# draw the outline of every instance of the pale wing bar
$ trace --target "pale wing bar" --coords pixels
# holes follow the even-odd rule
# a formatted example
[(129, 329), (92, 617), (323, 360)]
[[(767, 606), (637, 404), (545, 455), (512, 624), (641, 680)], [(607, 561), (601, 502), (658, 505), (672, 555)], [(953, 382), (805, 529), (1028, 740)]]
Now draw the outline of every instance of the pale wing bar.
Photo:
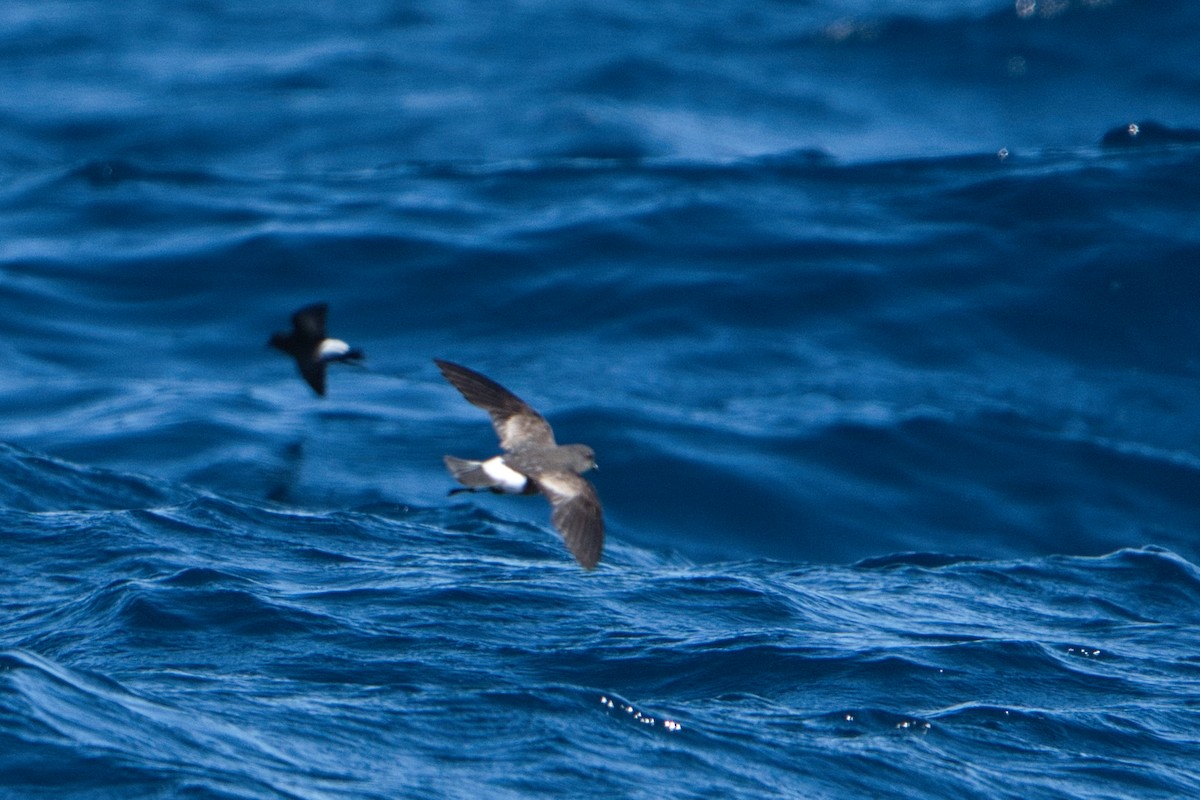
[(600, 560), (604, 539), (604, 525), (600, 502), (593, 486), (585, 479), (573, 473), (556, 473), (537, 474), (533, 479), (552, 505), (552, 521), (562, 536), (568, 548), (583, 568), (593, 569)]
[(555, 445), (552, 429), (543, 417), (525, 402), (501, 385), (481, 374), (452, 362), (435, 359), (437, 365), (448, 381), (458, 389), (465, 399), (489, 413), (503, 449), (510, 450), (532, 445)]

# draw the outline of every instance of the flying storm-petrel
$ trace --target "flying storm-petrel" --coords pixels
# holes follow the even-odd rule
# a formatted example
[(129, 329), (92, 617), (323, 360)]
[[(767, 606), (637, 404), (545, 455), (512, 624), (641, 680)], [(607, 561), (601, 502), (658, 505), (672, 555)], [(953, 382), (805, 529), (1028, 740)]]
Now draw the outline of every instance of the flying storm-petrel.
[(600, 560), (604, 537), (604, 525), (600, 503), (594, 487), (579, 474), (596, 467), (593, 449), (583, 444), (558, 445), (549, 424), (537, 411), (499, 384), (483, 375), (460, 365), (434, 359), (443, 375), (471, 403), (488, 411), (504, 453), (482, 461), (444, 456), (446, 466), (463, 487), (450, 492), (479, 491), (512, 494), (544, 494), (552, 508), (552, 521), (577, 561), (586, 569), (593, 569)]
[(292, 317), (293, 329), (289, 332), (277, 332), (272, 335), (268, 344), (294, 357), (301, 375), (319, 396), (325, 396), (327, 364), (335, 362), (357, 363), (365, 357), (361, 349), (353, 348), (344, 341), (328, 337), (326, 333), (326, 319), (328, 307), (326, 303), (316, 303), (296, 311)]

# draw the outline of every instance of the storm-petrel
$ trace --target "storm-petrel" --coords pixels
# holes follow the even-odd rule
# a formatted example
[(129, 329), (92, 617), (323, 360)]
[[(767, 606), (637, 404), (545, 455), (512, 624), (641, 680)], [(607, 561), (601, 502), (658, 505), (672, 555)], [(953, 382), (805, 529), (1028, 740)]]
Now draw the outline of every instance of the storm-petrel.
[(326, 319), (328, 307), (326, 303), (316, 303), (296, 311), (292, 317), (293, 329), (289, 332), (278, 332), (273, 334), (269, 341), (270, 345), (294, 357), (301, 375), (319, 396), (325, 396), (327, 364), (334, 362), (357, 363), (365, 357), (361, 349), (353, 348), (344, 341), (328, 337), (326, 333)]
[(488, 411), (504, 452), (487, 460), (469, 460), (447, 455), (443, 458), (448, 469), (463, 486), (450, 493), (487, 490), (496, 493), (545, 495), (552, 507), (552, 521), (578, 562), (586, 569), (593, 569), (600, 560), (604, 537), (604, 525), (600, 503), (594, 487), (579, 474), (596, 467), (593, 449), (583, 444), (558, 445), (549, 424), (537, 411), (499, 384), (479, 373), (454, 363), (434, 359), (443, 375), (471, 403)]

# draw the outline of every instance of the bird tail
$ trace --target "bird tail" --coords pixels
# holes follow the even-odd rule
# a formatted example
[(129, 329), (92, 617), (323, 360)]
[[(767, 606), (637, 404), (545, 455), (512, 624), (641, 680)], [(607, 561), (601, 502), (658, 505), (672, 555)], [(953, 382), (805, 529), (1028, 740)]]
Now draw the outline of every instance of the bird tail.
[(466, 490), (471, 491), (491, 488), (495, 482), (483, 469), (481, 461), (463, 459), (447, 455), (443, 457), (447, 468), (451, 473), (465, 488), (453, 490), (452, 494)]

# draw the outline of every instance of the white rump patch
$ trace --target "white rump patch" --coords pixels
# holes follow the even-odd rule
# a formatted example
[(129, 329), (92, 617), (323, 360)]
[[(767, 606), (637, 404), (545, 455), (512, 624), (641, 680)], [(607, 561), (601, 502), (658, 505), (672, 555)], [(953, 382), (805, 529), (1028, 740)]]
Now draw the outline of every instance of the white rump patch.
[(349, 345), (344, 341), (338, 339), (326, 338), (319, 343), (316, 353), (316, 359), (320, 361), (326, 361), (338, 359), (346, 355), (351, 349)]
[(480, 464), (482, 469), (495, 483), (496, 487), (504, 492), (518, 494), (526, 488), (528, 481), (527, 477), (504, 464), (501, 456), (496, 456)]

